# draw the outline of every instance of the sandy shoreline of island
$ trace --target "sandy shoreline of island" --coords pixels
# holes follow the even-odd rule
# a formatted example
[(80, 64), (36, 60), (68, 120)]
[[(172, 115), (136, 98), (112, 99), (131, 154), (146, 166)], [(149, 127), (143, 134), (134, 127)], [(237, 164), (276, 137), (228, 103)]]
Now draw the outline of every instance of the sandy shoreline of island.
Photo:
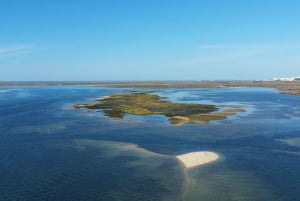
[(189, 169), (195, 167), (211, 163), (219, 159), (220, 157), (217, 153), (208, 151), (200, 151), (198, 152), (192, 152), (180, 155), (177, 155), (176, 157), (185, 167)]

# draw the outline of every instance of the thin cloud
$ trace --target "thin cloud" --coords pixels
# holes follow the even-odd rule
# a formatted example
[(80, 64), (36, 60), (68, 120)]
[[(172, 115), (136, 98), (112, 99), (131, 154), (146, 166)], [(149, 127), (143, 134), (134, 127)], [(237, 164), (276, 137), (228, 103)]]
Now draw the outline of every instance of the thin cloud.
[(287, 51), (295, 49), (300, 47), (300, 45), (290, 45), (286, 44), (282, 45), (243, 45), (231, 44), (227, 45), (221, 44), (215, 44), (211, 45), (202, 45), (197, 47), (196, 50), (197, 52), (192, 55), (199, 55), (192, 58), (187, 58), (177, 63), (177, 64), (182, 65), (192, 65), (205, 64), (224, 61), (228, 61), (238, 59), (246, 59), (250, 57), (264, 55), (269, 55), (275, 53)]
[(32, 51), (33, 53), (33, 47), (30, 45), (25, 45), (21, 46), (10, 46), (0, 47), (0, 58), (7, 57), (14, 57), (23, 56), (31, 53)]
[(202, 50), (220, 50), (229, 49), (233, 50), (248, 49), (290, 49), (299, 48), (300, 46), (300, 44), (276, 44), (270, 45), (264, 44), (266, 45), (248, 44), (203, 44), (205, 45), (201, 45), (197, 46), (197, 49)]
[(210, 44), (208, 45), (201, 45), (196, 48), (201, 49), (221, 49), (236, 48), (241, 47), (241, 45), (231, 44)]

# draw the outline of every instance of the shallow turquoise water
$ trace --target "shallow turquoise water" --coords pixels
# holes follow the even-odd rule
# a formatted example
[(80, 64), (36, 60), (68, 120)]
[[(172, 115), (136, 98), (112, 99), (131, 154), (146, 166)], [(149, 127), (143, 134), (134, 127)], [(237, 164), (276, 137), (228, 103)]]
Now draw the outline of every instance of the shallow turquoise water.
[[(210, 89), (174, 89), (160, 90), (156, 93), (173, 101), (204, 103), (213, 103), (219, 105), (238, 105), (246, 109), (246, 112), (237, 117), (231, 117), (225, 120), (212, 122), (208, 125), (195, 125), (171, 126), (165, 117), (152, 115), (139, 117), (130, 114), (124, 120), (108, 119), (100, 112), (91, 113), (84, 109), (76, 110), (69, 108), (74, 104), (92, 101), (98, 97), (114, 93), (130, 91), (136, 89), (117, 89), (88, 86), (59, 86), (55, 87), (0, 87), (0, 201), (67, 200), (150, 200), (259, 201), (263, 200), (296, 201), (300, 199), (300, 97), (280, 93), (276, 90), (268, 88), (252, 88), (246, 87)], [(201, 150), (217, 151), (222, 157), (221, 161), (202, 167), (186, 170), (175, 160), (174, 155)]]

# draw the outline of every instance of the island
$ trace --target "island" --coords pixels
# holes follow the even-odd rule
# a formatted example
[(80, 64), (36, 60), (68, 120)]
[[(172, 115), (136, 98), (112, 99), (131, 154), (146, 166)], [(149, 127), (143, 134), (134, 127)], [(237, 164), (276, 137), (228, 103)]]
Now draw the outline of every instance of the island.
[(206, 104), (184, 103), (179, 103), (171, 102), (164, 98), (152, 93), (143, 93), (139, 92), (137, 93), (133, 93), (115, 94), (108, 96), (106, 96), (96, 99), (96, 102), (92, 103), (86, 103), (73, 105), (73, 108), (84, 108), (94, 110), (99, 110), (103, 112), (105, 116), (113, 118), (123, 119), (126, 114), (137, 115), (162, 115), (166, 116), (171, 124), (176, 125), (181, 125), (189, 123), (206, 124), (214, 120), (220, 120), (225, 119), (229, 116), (236, 115), (241, 112), (244, 112), (244, 109), (240, 108), (231, 108), (223, 109), (214, 105)]

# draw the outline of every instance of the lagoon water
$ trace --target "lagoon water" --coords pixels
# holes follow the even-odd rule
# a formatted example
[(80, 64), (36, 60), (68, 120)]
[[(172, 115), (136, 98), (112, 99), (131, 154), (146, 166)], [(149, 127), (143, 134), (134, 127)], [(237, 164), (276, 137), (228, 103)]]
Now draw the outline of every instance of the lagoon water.
[[(275, 89), (242, 87), (234, 88), (199, 89), (158, 89), (156, 93), (172, 101), (181, 102), (211, 103), (221, 106), (237, 105), (245, 109), (245, 113), (205, 125), (195, 124), (176, 126), (169, 124), (167, 118), (158, 115), (144, 116), (127, 115), (123, 120), (106, 118), (100, 111), (89, 111), (85, 109), (71, 109), (72, 104), (90, 102), (101, 96), (117, 93), (144, 89), (119, 89), (90, 86), (45, 86), (41, 87), (0, 87), (0, 201), (7, 201), (118, 201), (183, 201), (296, 201), (300, 199), (300, 97), (281, 93)], [(217, 152), (222, 157), (218, 162), (187, 170), (176, 160), (175, 155), (202, 150)]]

